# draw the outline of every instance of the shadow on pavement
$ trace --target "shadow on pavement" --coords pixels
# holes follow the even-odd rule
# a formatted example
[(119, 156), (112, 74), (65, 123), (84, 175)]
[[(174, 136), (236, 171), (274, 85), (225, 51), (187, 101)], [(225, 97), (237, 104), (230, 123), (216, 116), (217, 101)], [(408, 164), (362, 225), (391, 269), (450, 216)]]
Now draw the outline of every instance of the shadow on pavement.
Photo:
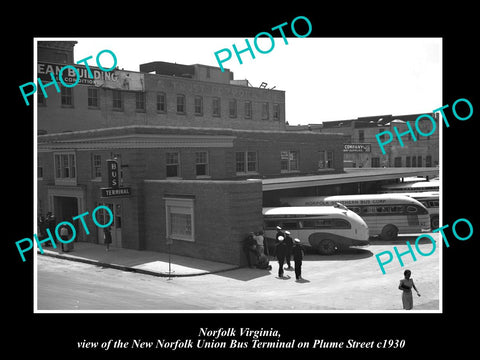
[[(399, 235), (399, 237), (395, 240), (384, 240), (377, 237), (371, 238), (369, 239), (370, 245), (406, 245), (407, 240), (408, 241), (413, 245), (416, 241), (417, 237), (421, 235), (422, 234), (417, 234), (415, 235)], [(431, 240), (426, 237), (422, 237), (418, 242), (420, 244), (427, 244), (431, 243)], [(431, 234), (424, 234), (426, 235), (430, 235), (431, 237)]]
[[(243, 268), (231, 270), (228, 270), (216, 273), (216, 275), (229, 278), (236, 280), (247, 281), (253, 280), (258, 278), (266, 276), (270, 276), (274, 273), (276, 273), (274, 269), (268, 270), (253, 268), (243, 267)], [(270, 263), (273, 267), (275, 265), (271, 260)]]
[(357, 260), (367, 258), (373, 256), (373, 254), (370, 250), (357, 248), (348, 248), (332, 255), (322, 255), (314, 252), (314, 250), (307, 251), (303, 261), (342, 261)]

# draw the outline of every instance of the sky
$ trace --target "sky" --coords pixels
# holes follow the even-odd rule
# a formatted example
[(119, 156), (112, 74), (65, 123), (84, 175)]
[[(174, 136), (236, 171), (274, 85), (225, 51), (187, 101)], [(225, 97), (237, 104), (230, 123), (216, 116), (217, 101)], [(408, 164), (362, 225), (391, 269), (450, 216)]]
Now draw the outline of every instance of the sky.
[[(246, 48), (245, 38), (61, 38), (77, 41), (74, 51), (75, 62), (92, 55), (89, 65), (96, 66), (95, 58), (100, 51), (107, 49), (115, 52), (119, 69), (139, 71), (139, 64), (154, 61), (163, 61), (189, 65), (197, 63), (219, 67), (214, 52), (227, 48), (232, 52), (232, 58), (222, 65), (234, 73), (234, 79), (247, 79), (252, 86), (257, 87), (263, 82), (267, 82), (267, 87), (285, 91), (286, 119), (290, 125), (305, 124), (315, 124), (327, 121), (351, 119), (364, 116), (417, 114), (431, 112), (442, 105), (442, 38), (287, 38), (288, 44), (280, 37), (275, 37), (273, 50), (263, 55), (254, 48), (254, 38), (248, 39), (256, 56), (254, 60), (248, 51), (241, 54), (243, 64), (239, 64), (232, 47), (234, 43), (239, 51)], [(260, 49), (267, 50), (272, 46), (270, 39), (262, 36), (257, 43)], [(107, 68), (113, 64), (108, 54), (103, 54), (100, 59), (103, 67)], [(227, 54), (222, 52), (221, 58)]]

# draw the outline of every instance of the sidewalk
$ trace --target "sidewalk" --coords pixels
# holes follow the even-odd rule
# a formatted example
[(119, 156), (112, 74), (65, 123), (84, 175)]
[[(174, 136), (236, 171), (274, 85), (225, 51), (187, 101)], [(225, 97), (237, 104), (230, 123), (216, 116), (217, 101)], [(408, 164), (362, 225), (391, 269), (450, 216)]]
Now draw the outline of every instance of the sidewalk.
[[(77, 261), (105, 267), (157, 276), (166, 277), (194, 276), (215, 273), (240, 268), (237, 265), (229, 264), (171, 254), (169, 268), (169, 254), (153, 251), (135, 250), (120, 248), (112, 248), (107, 252), (104, 245), (82, 242), (75, 242), (73, 251), (62, 253), (59, 243), (56, 248), (45, 248), (43, 256), (50, 256), (73, 261)], [(38, 249), (36, 254), (42, 255)]]

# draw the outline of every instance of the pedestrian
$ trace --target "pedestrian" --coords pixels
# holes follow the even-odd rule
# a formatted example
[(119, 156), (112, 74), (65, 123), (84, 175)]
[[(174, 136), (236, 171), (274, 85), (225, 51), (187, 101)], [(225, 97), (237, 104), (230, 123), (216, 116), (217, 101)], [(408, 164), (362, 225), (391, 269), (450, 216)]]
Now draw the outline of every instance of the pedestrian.
[(293, 269), (290, 263), (292, 251), (293, 244), (293, 240), (290, 235), (291, 234), (289, 231), (285, 231), (285, 239), (286, 251), (285, 260), (287, 265), (287, 269), (290, 270), (292, 270)]
[[(69, 240), (69, 233), (68, 229), (66, 225), (62, 225), (60, 229), (60, 235), (61, 239), (65, 241)], [(61, 251), (64, 252), (68, 252), (68, 250), (66, 248), (67, 243), (66, 245), (64, 242), (61, 242)]]
[(112, 242), (112, 239), (110, 226), (104, 228), (104, 242), (106, 246), (106, 251), (109, 251), (109, 247)]
[(285, 259), (286, 250), (286, 246), (284, 242), (284, 237), (282, 236), (278, 236), (278, 242), (275, 247), (275, 255), (279, 264), (278, 275), (279, 278), (283, 278), (284, 271), (283, 266)]
[(277, 226), (276, 229), (277, 229), (276, 238), (276, 245), (279, 241), (279, 236), (280, 236), (284, 237), (285, 235), (280, 226)]
[(421, 295), (420, 294), (415, 286), (415, 285), (412, 278), (411, 277), (411, 271), (409, 270), (405, 270), (404, 273), (404, 279), (400, 280), (400, 283), (398, 288), (403, 291), (402, 294), (402, 298), (403, 308), (406, 310), (410, 310), (413, 308), (413, 304), (412, 287), (416, 292), (419, 297)]
[(257, 254), (256, 251), (256, 242), (254, 238), (254, 233), (250, 232), (248, 236), (245, 239), (243, 245), (243, 249), (245, 253), (247, 258), (247, 262), (249, 267), (252, 268), (253, 266), (251, 259), (252, 254)]
[[(42, 215), (41, 215), (38, 220), (38, 225), (40, 237), (41, 239), (45, 239), (47, 236), (46, 230), (47, 228), (47, 219)], [(49, 241), (44, 245), (47, 246), (51, 246)]]
[(264, 254), (264, 240), (263, 231), (258, 231), (260, 232), (255, 233), (254, 238), (256, 242), (256, 249), (258, 258), (260, 258), (261, 255)]
[(294, 262), (296, 279), (297, 281), (302, 280), (301, 273), (302, 262), (304, 255), (304, 250), (298, 238), (294, 238), (294, 244), (292, 248), (293, 258)]

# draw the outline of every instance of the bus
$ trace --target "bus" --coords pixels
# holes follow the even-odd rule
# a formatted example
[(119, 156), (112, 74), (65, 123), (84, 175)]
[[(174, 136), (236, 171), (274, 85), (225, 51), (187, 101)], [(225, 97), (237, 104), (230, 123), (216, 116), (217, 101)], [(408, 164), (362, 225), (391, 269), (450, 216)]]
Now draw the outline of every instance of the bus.
[(414, 192), (410, 193), (402, 193), (402, 195), (408, 196), (413, 198), (417, 200), (423, 204), (427, 209), (430, 215), (430, 223), (432, 229), (437, 229), (439, 226), (439, 192)]
[(313, 197), (295, 197), (280, 199), (282, 205), (293, 206), (330, 206), (336, 203), (342, 204), (362, 217), (368, 225), (370, 236), (374, 237), (378, 237), (384, 240), (392, 241), (397, 239), (399, 234), (416, 233), (430, 231), (430, 217), (428, 211), (425, 206), (413, 198), (400, 194), (364, 194), (358, 195), (317, 196)]
[(301, 244), (315, 248), (320, 254), (327, 255), (331, 255), (350, 246), (359, 246), (368, 245), (369, 233), (368, 226), (362, 218), (352, 211), (341, 205), (336, 206), (325, 206), (319, 207), (315, 206), (287, 207), (263, 208), (264, 232), (268, 246), (272, 247), (276, 238), (277, 230), (277, 225), (284, 231), (288, 230), (291, 233), (291, 237), (300, 239)]
[(437, 178), (429, 181), (415, 181), (398, 183), (385, 185), (381, 187), (380, 193), (396, 193), (409, 192), (407, 193), (414, 192), (439, 192), (440, 182)]

